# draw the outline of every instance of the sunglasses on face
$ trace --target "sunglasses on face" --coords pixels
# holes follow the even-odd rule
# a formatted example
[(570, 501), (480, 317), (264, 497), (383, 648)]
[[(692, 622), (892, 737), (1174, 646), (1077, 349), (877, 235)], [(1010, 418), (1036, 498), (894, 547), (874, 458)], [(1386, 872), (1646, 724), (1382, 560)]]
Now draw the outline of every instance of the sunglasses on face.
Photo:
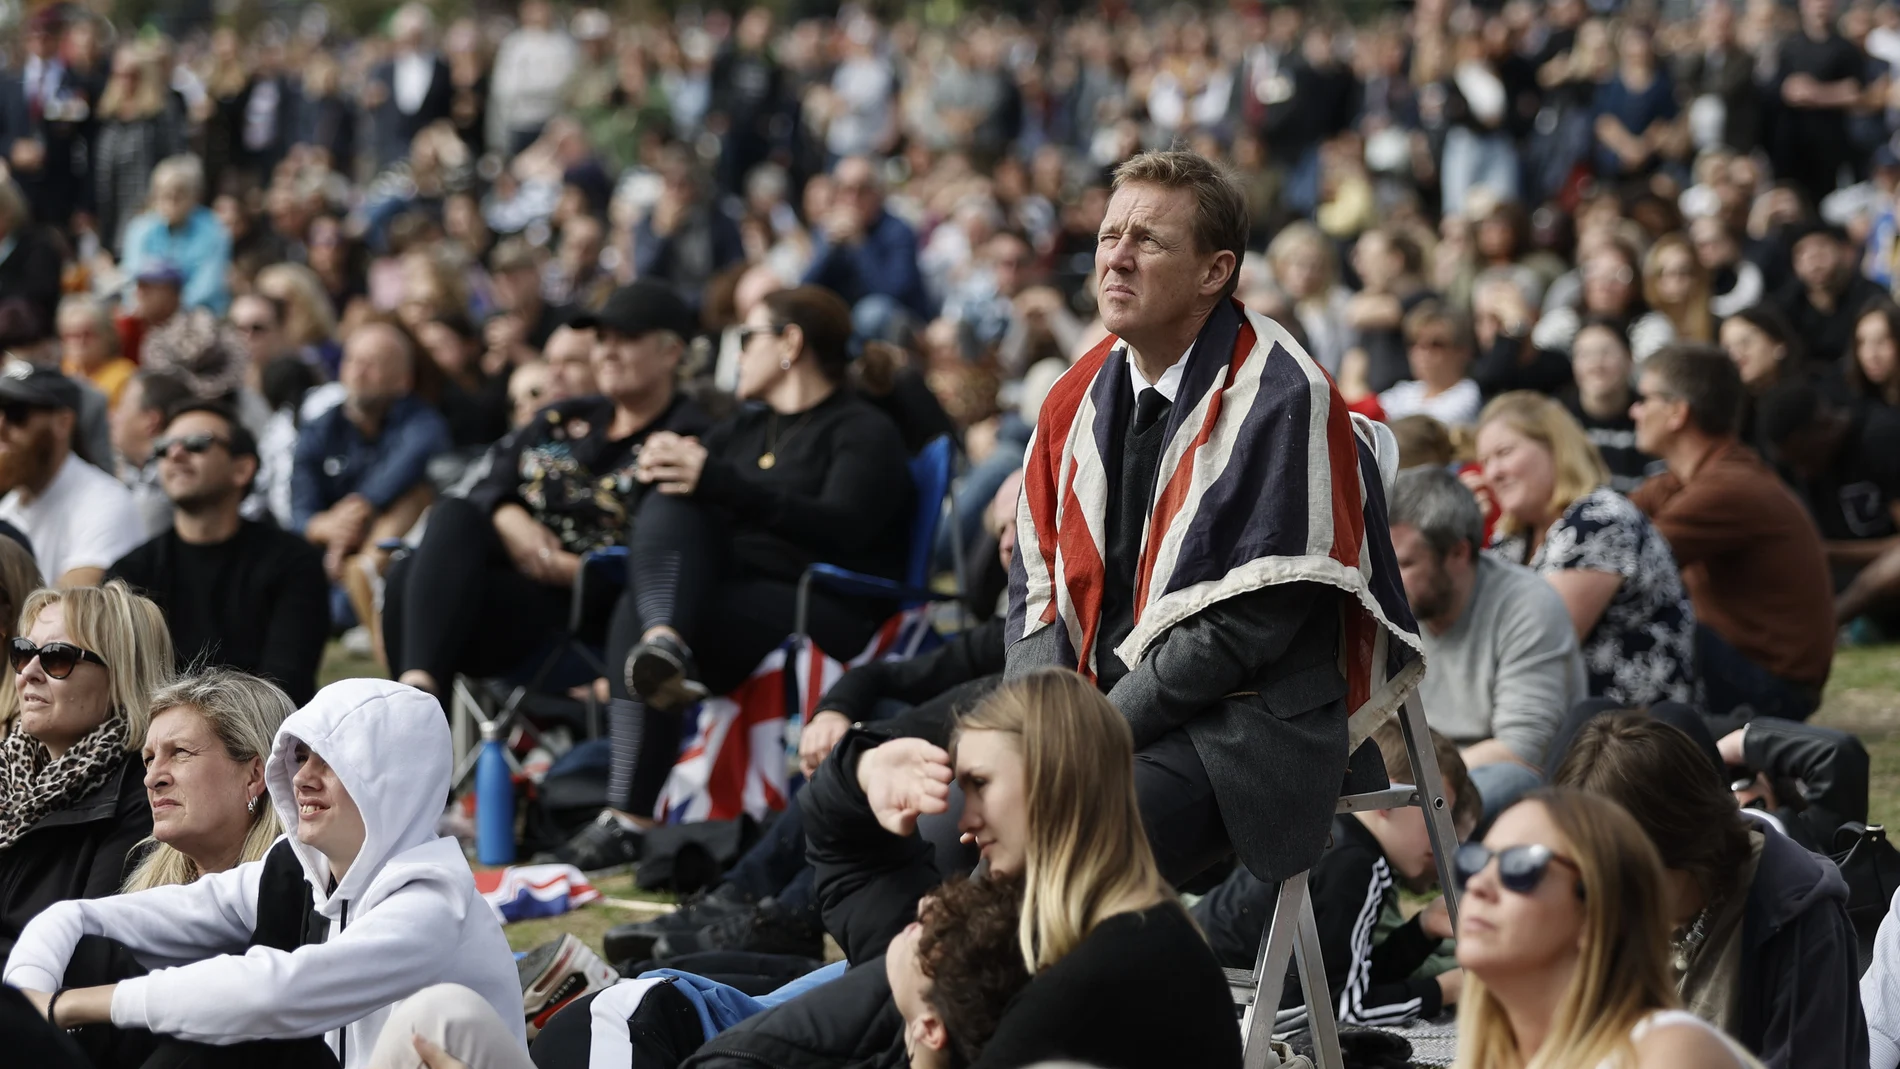
[(228, 450), (229, 442), (208, 432), (188, 435), (158, 439), (153, 443), (154, 455), (162, 457), (168, 455), (174, 446), (182, 447), (186, 452), (195, 455), (202, 455), (215, 446), (222, 446)]
[(753, 338), (761, 336), (771, 336), (775, 337), (780, 335), (785, 331), (783, 327), (746, 326), (738, 329), (737, 334), (741, 347), (748, 345)]
[(44, 672), (53, 679), (65, 680), (82, 660), (106, 667), (106, 663), (98, 654), (66, 642), (53, 642), (39, 647), (26, 637), (13, 637), (8, 644), (10, 663), (16, 673), (21, 672), (37, 657)]
[[(1541, 883), (1549, 866), (1554, 862), (1567, 866), (1582, 876), (1577, 864), (1540, 844), (1519, 845), (1495, 851), (1479, 842), (1461, 845), (1453, 857), (1454, 875), (1461, 892), (1469, 882), (1489, 866), (1493, 858), (1497, 858), (1500, 884), (1507, 890), (1520, 895), (1531, 895)], [(1581, 898), (1583, 885), (1580, 878), (1576, 887)]]
[(8, 402), (0, 405), (0, 418), (4, 419), (5, 423), (14, 426), (21, 426), (27, 423), (35, 413), (43, 409), (23, 402)]

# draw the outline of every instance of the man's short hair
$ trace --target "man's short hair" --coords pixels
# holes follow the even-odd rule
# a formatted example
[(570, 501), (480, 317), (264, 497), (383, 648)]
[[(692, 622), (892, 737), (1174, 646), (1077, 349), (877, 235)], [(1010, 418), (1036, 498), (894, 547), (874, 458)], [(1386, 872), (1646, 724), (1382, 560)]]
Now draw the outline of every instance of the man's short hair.
[(203, 412), (225, 421), (230, 454), (234, 457), (248, 456), (254, 458), (259, 457), (256, 439), (239, 419), (234, 409), (226, 403), (194, 399), (168, 409), (166, 416), (167, 426), (187, 414)]
[(1471, 491), (1444, 467), (1424, 466), (1401, 471), (1393, 481), (1389, 509), (1389, 526), (1408, 526), (1416, 530), (1441, 559), (1460, 543), (1469, 544), (1474, 555), (1482, 548), (1484, 533), (1483, 516)]
[(1712, 345), (1679, 343), (1666, 346), (1647, 359), (1641, 368), (1644, 374), (1654, 376), (1662, 395), (1688, 403), (1690, 423), (1706, 435), (1725, 436), (1737, 433), (1746, 394), (1737, 366), (1723, 350)]
[(141, 410), (145, 412), (158, 412), (169, 422), (173, 410), (195, 399), (195, 395), (188, 380), (173, 371), (147, 368), (136, 372), (132, 378), (140, 385), (139, 395)]
[(1151, 185), (1166, 189), (1189, 189), (1195, 194), (1196, 206), (1193, 234), (1200, 252), (1230, 251), (1235, 255), (1235, 268), (1222, 294), (1222, 299), (1233, 296), (1239, 281), (1239, 264), (1245, 257), (1250, 221), (1245, 194), (1237, 179), (1225, 167), (1194, 152), (1176, 150), (1146, 152), (1130, 158), (1115, 169), (1112, 188), (1117, 191), (1129, 184)]
[[(64, 296), (59, 303), (55, 318), (55, 326), (69, 320), (82, 320), (91, 327), (108, 353), (118, 355), (121, 349), (120, 340), (110, 308), (107, 303), (88, 293), (75, 293)], [(4, 215), (4, 210), (0, 208), (0, 215)]]
[[(1482, 800), (1478, 791), (1472, 788), (1468, 769), (1456, 744), (1435, 730), (1427, 728), (1443, 786), (1453, 795), (1452, 812), (1453, 823), (1462, 835), (1476, 826), (1482, 814)], [(1371, 737), (1380, 752), (1390, 784), (1417, 785), (1417, 777), (1399, 720), (1395, 717), (1387, 720)]]

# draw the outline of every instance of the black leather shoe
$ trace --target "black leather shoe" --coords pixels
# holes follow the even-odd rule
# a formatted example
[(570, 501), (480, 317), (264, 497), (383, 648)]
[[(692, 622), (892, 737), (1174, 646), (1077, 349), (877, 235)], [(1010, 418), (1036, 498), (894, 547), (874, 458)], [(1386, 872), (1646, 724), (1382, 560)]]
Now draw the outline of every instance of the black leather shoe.
[(674, 912), (643, 921), (617, 925), (604, 933), (602, 946), (607, 960), (615, 964), (652, 957), (654, 944), (662, 937), (671, 933), (693, 932), (740, 913), (749, 913), (758, 907), (751, 897), (729, 882), (707, 891), (686, 898)]
[(690, 653), (684, 645), (669, 635), (659, 635), (637, 644), (630, 653), (625, 668), (625, 682), (629, 692), (640, 698), (649, 708), (669, 712), (681, 710), (708, 696), (707, 687), (691, 678), (697, 673)]
[(639, 861), (643, 847), (643, 837), (639, 832), (626, 828), (610, 811), (603, 811), (595, 821), (584, 828), (565, 844), (553, 852), (558, 860), (587, 872), (595, 872), (627, 866)]

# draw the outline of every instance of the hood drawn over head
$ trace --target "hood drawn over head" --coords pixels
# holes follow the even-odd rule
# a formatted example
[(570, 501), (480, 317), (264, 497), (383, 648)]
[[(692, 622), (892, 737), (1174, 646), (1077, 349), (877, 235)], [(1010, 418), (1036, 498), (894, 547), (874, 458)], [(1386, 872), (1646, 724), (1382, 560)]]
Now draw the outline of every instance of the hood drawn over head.
[[(392, 857), (438, 838), (436, 827), (450, 788), (452, 740), (439, 702), (420, 690), (387, 680), (349, 679), (326, 686), (306, 706), (286, 718), (278, 730), (266, 768), (269, 793), (306, 873), (320, 911), (332, 900), (357, 900)], [(293, 778), (296, 772), (295, 746), (301, 742), (330, 765), (361, 813), (366, 833), (362, 849), (334, 891), (326, 894), (330, 880), (328, 861), (314, 848), (295, 839), (298, 817)]]

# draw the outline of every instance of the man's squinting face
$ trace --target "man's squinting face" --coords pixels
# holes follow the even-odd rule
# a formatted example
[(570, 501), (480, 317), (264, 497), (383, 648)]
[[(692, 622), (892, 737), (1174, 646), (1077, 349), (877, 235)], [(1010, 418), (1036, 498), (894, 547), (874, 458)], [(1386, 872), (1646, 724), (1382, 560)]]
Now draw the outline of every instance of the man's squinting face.
[(1099, 229), (1095, 263), (1101, 280), (1098, 303), (1104, 326), (1119, 335), (1146, 330), (1187, 317), (1196, 305), (1212, 294), (1203, 294), (1203, 283), (1212, 280), (1217, 253), (1201, 251), (1193, 235), (1196, 201), (1192, 189), (1166, 189), (1150, 184), (1130, 183), (1113, 193)]

